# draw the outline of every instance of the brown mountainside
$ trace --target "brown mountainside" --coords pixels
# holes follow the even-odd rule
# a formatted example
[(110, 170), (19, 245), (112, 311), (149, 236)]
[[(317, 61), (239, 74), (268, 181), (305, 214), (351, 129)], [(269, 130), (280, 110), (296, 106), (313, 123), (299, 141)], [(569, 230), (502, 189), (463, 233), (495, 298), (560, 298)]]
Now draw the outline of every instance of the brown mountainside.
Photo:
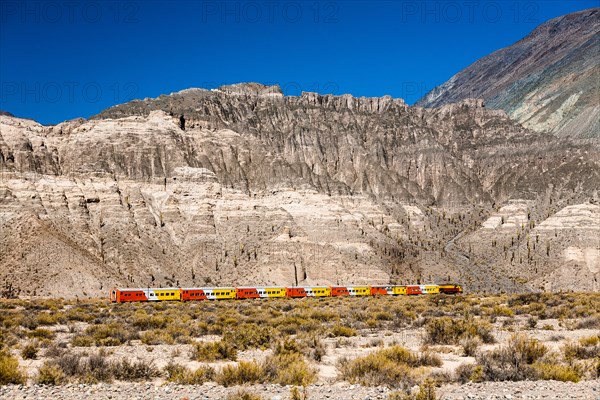
[(402, 100), (390, 98), (359, 98), (306, 93), (298, 97), (283, 97), (278, 87), (242, 83), (213, 90), (191, 89), (154, 99), (135, 101), (111, 108), (90, 120), (76, 120), (49, 127), (9, 116), (0, 116), (0, 279), (22, 289), (22, 294), (79, 296), (102, 295), (111, 285), (142, 286), (446, 282), (462, 282), (468, 290), (599, 290), (599, 204), (600, 160), (597, 142), (555, 138), (529, 131), (511, 121), (503, 111), (487, 110), (481, 100), (469, 99), (432, 110), (407, 106)]

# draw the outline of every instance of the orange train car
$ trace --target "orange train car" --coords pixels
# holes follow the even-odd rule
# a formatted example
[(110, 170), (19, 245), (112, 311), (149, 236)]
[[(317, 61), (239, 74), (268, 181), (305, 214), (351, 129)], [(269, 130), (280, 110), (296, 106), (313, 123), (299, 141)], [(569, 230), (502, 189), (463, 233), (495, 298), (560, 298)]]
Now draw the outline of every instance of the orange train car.
[(393, 288), (390, 286), (370, 286), (370, 294), (371, 296), (384, 295), (394, 295)]
[(322, 286), (315, 286), (313, 287), (286, 287), (286, 292), (285, 297), (295, 298), (310, 297), (328, 297), (332, 296), (331, 291), (332, 287)]
[(416, 285), (407, 285), (406, 288), (406, 294), (409, 295), (419, 295), (423, 294), (423, 293), (420, 286)]
[(120, 303), (126, 302), (147, 301), (149, 300), (146, 291), (142, 289), (125, 289), (113, 288), (110, 293), (110, 301)]

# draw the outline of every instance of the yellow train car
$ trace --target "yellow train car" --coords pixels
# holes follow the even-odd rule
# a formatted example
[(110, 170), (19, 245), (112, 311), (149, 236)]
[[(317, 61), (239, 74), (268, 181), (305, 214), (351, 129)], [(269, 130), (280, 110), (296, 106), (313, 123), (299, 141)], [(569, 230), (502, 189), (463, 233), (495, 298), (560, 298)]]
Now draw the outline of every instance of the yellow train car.
[(368, 286), (351, 286), (353, 287), (348, 287), (349, 295), (352, 296), (368, 296), (371, 294), (370, 287)]
[(440, 292), (439, 286), (437, 285), (421, 285), (421, 290), (423, 294), (439, 294)]
[(407, 295), (407, 293), (406, 286), (393, 286), (392, 289), (392, 291), (394, 295)]
[(181, 300), (181, 292), (180, 288), (162, 288), (158, 289), (149, 289), (150, 300), (160, 301), (175, 300)]

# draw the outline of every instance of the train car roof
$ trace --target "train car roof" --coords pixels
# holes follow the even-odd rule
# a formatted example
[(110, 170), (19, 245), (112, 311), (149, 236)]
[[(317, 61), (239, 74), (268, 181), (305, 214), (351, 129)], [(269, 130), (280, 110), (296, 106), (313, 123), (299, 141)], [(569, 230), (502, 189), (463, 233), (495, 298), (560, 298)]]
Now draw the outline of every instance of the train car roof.
[(138, 291), (157, 290), (179, 290), (179, 288), (177, 287), (146, 287), (142, 288), (114, 288), (110, 290), (129, 291)]
[(284, 289), (287, 287), (285, 286), (238, 286), (237, 289), (259, 289), (257, 288), (264, 289)]

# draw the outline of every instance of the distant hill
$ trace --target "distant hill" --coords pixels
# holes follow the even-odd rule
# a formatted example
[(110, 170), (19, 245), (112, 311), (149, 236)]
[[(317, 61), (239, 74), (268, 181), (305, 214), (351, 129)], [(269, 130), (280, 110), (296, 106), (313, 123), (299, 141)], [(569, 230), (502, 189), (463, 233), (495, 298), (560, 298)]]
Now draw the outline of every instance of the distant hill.
[(501, 109), (528, 128), (541, 132), (551, 132), (558, 135), (584, 138), (600, 136), (600, 7), (555, 18), (541, 25), (523, 39), (509, 47), (497, 51), (479, 60), (455, 75), (445, 83), (434, 89), (415, 104), (424, 107), (437, 107), (469, 98), (484, 98), (487, 107)]

